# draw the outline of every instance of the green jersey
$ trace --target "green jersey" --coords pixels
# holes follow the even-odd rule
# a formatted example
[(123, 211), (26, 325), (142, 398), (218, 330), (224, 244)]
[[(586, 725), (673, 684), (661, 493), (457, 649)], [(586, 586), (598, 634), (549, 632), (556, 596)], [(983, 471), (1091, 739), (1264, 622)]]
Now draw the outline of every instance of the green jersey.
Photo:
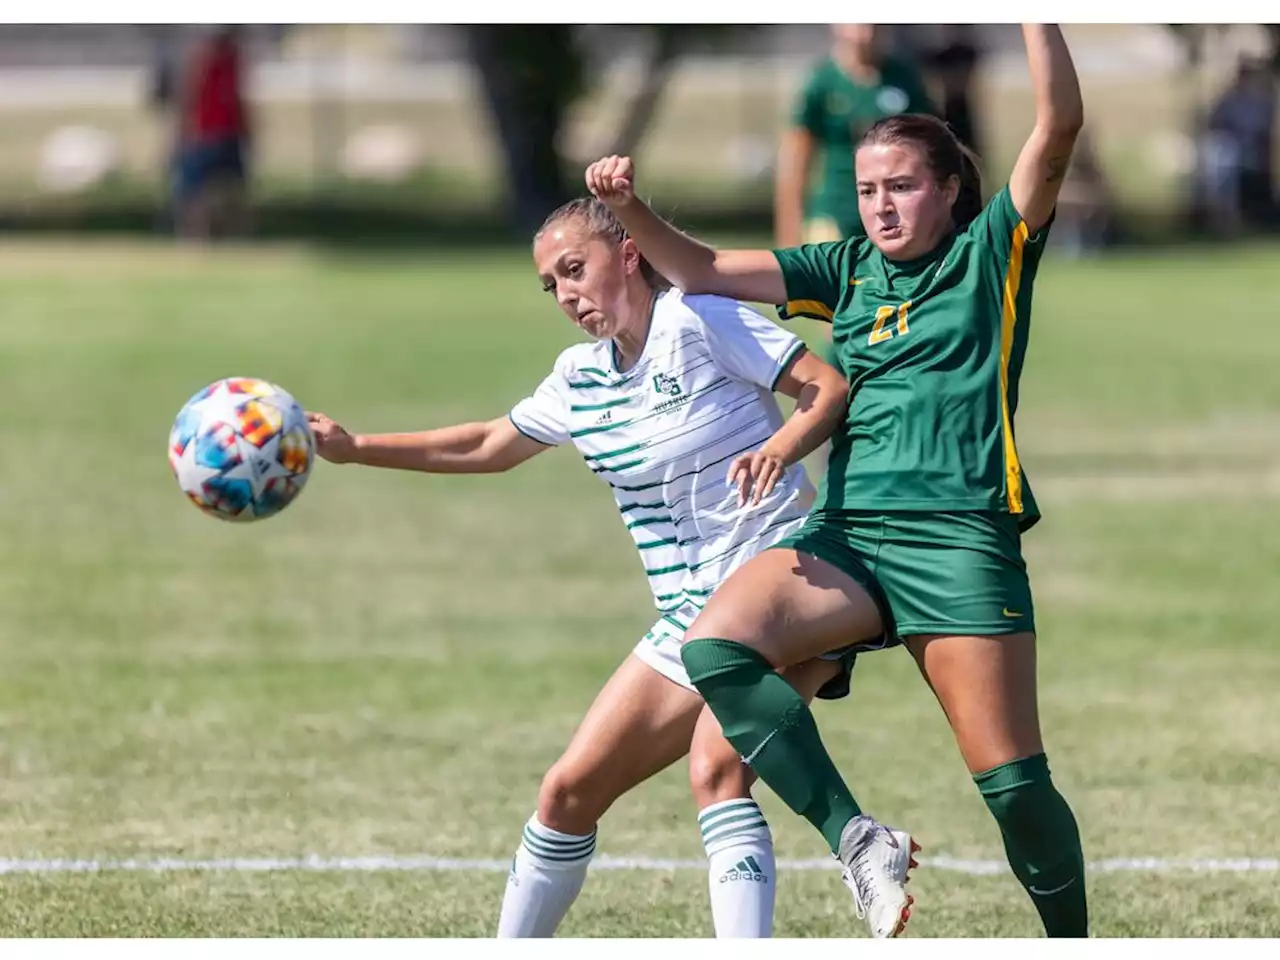
[(775, 251), (786, 285), (788, 303), (779, 310), (783, 316), (807, 315), (831, 320), (834, 359), (851, 385), (851, 402), (844, 428), (836, 433), (817, 507), (828, 510), (998, 511), (1018, 516), (1021, 529), (1029, 528), (1040, 516), (1017, 454), (1014, 432), (1019, 380), (1028, 339), (1033, 283), (1048, 227), (1031, 236), (1005, 187), (967, 228), (953, 233), (931, 253), (914, 261), (888, 261), (866, 237)]
[(906, 62), (889, 56), (882, 62), (878, 84), (863, 84), (849, 77), (829, 56), (817, 66), (798, 100), (793, 119), (794, 124), (807, 130), (817, 142), (820, 167), (816, 184), (806, 201), (805, 216), (834, 219), (844, 236), (865, 235), (858, 212), (854, 170), (854, 148), (870, 126), (882, 118), (906, 112), (934, 113), (919, 73)]

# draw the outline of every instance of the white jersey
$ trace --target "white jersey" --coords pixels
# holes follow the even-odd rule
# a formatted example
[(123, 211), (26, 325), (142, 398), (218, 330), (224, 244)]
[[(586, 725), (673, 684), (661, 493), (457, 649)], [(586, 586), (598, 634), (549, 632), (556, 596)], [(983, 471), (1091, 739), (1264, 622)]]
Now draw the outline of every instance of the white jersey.
[(686, 628), (713, 590), (744, 561), (798, 528), (812, 504), (815, 493), (802, 466), (793, 464), (759, 506), (738, 507), (737, 490), (726, 482), (727, 471), (735, 456), (758, 449), (785, 421), (772, 390), (782, 372), (804, 343), (740, 302), (716, 296), (689, 296), (673, 290), (658, 295), (647, 341), (638, 363), (623, 373), (615, 368), (612, 341), (576, 344), (564, 350), (534, 394), (518, 403), (509, 416), (521, 433), (550, 446), (572, 442), (591, 469), (612, 488), (622, 518), (638, 548), (656, 605), (675, 628)]

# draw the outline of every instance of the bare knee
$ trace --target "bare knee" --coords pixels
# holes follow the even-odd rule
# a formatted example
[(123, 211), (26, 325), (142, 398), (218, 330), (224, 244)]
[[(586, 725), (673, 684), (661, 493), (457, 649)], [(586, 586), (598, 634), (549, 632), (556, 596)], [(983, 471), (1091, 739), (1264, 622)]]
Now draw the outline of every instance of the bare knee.
[(573, 835), (585, 835), (592, 832), (600, 818), (616, 798), (606, 795), (601, 785), (591, 775), (591, 771), (562, 758), (544, 775), (539, 794), (537, 815), (540, 823), (554, 830)]
[(714, 737), (709, 735), (701, 739), (695, 738), (690, 755), (690, 781), (694, 797), (699, 809), (727, 800), (750, 797), (750, 787), (756, 779), (753, 771), (745, 765), (732, 745), (717, 733)]

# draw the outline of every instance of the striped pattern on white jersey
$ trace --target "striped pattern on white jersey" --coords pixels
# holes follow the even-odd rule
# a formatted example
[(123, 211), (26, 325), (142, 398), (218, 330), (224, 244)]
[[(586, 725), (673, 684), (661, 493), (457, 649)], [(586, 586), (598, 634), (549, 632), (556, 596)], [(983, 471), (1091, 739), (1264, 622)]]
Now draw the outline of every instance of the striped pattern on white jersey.
[(554, 445), (572, 442), (590, 468), (612, 489), (618, 508), (639, 552), (657, 606), (677, 627), (686, 628), (711, 592), (741, 563), (797, 528), (813, 502), (814, 491), (801, 465), (793, 465), (762, 504), (740, 508), (725, 475), (734, 457), (760, 448), (784, 421), (772, 389), (784, 369), (803, 346), (802, 341), (742, 303), (716, 296), (687, 296), (673, 289), (656, 300), (647, 343), (638, 362), (624, 373), (616, 369), (611, 341), (577, 344), (566, 349), (535, 393), (514, 406), (510, 417), (517, 428), (535, 440)]

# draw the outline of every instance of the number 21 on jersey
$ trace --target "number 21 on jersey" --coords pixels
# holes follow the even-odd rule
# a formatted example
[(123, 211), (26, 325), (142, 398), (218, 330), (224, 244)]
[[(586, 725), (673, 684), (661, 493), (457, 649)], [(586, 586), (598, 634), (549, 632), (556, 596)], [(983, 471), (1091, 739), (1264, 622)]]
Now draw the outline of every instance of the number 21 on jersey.
[(885, 323), (897, 313), (897, 336), (903, 336), (909, 333), (908, 320), (908, 312), (912, 301), (907, 301), (896, 308), (886, 305), (878, 308), (875, 317), (875, 322), (867, 341), (869, 346), (873, 346), (890, 339), (894, 336), (894, 330), (885, 328)]

